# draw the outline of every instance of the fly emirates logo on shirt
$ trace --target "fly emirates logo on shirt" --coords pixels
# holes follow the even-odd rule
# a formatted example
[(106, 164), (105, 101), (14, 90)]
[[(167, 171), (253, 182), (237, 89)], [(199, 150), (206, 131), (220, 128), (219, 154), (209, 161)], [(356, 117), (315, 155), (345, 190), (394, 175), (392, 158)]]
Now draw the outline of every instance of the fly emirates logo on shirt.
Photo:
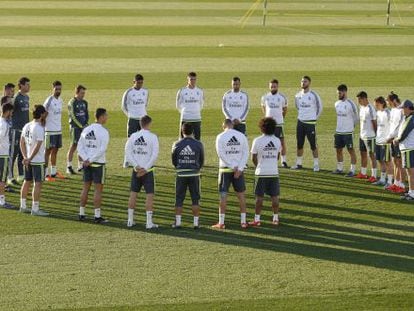
[(143, 136), (140, 136), (139, 138), (135, 140), (134, 145), (135, 149), (134, 147), (133, 153), (139, 155), (145, 155), (149, 153), (146, 150), (147, 144)]
[(187, 146), (182, 149), (179, 154), (180, 156), (180, 158), (178, 160), (179, 164), (196, 164), (195, 155), (196, 154), (188, 144)]
[(94, 132), (93, 130), (91, 131), (85, 135), (85, 139), (87, 140), (86, 146), (87, 148), (96, 149), (97, 147), (96, 141), (96, 137)]
[(277, 159), (278, 155), (277, 149), (273, 142), (274, 141), (270, 141), (263, 149), (263, 153), (264, 152), (262, 156), (263, 159)]
[(234, 135), (227, 143), (226, 145), (231, 148), (229, 149), (231, 150), (226, 150), (226, 154), (239, 154), (240, 152), (239, 148), (237, 148), (241, 145), (240, 143)]

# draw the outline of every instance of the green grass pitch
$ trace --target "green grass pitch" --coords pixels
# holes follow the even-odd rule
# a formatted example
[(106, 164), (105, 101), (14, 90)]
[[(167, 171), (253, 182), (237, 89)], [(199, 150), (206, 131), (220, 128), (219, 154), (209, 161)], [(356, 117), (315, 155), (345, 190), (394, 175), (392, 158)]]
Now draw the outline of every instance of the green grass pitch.
[[(329, 174), (335, 166), (333, 135), (336, 120), (333, 108), (338, 83), (347, 83), (351, 99), (362, 88), (372, 97), (395, 91), (402, 98), (414, 98), (414, 3), (410, 0), (392, 0), (391, 27), (385, 27), (386, 0), (286, 0), (270, 1), (266, 28), (261, 27), (261, 10), (254, 12), (243, 29), (239, 21), (252, 5), (254, 0), (218, 0), (42, 1), (0, 1), (0, 83), (14, 82), (24, 74), (32, 79), (31, 104), (42, 103), (50, 92), (50, 83), (57, 78), (63, 82), (65, 104), (69, 100), (77, 83), (86, 84), (91, 111), (101, 105), (109, 110), (108, 126), (111, 138), (108, 154), (108, 182), (105, 187), (103, 213), (112, 222), (104, 226), (76, 222), (81, 183), (80, 175), (44, 186), (41, 206), (52, 214), (49, 218), (37, 218), (7, 210), (0, 210), (0, 310), (78, 309), (87, 310), (412, 310), (414, 306), (414, 205), (399, 202), (398, 197), (373, 186)], [(264, 226), (243, 231), (239, 227), (239, 215), (235, 197), (231, 193), (225, 233), (209, 229), (218, 218), (217, 163), (213, 142), (221, 127), (221, 98), (235, 74), (242, 78), (242, 87), (250, 94), (251, 108), (247, 125), (250, 142), (258, 134), (257, 121), (260, 116), (260, 96), (266, 92), (268, 79), (275, 77), (280, 80), (280, 88), (288, 97), (290, 106), (286, 123), (289, 163), (293, 164), (295, 156), (295, 111), (293, 98), (303, 74), (313, 77), (313, 88), (319, 92), (324, 103), (324, 112), (317, 129), (322, 171), (281, 172), (281, 227), (273, 228), (270, 223), (271, 215), (268, 202), (263, 216)], [(126, 130), (126, 119), (120, 110), (121, 97), (136, 72), (141, 72), (150, 91), (149, 114), (154, 118), (153, 131), (160, 136), (161, 150), (156, 171), (157, 186), (154, 221), (162, 227), (148, 233), (144, 228), (143, 193), (139, 200), (137, 214), (138, 226), (132, 230), (126, 229), (129, 171), (121, 168)], [(207, 165), (203, 172), (201, 230), (194, 232), (188, 207), (184, 216), (184, 230), (175, 231), (169, 227), (174, 219), (174, 173), (170, 163), (170, 147), (177, 137), (179, 116), (175, 108), (176, 90), (185, 84), (185, 74), (192, 70), (199, 72), (199, 86), (205, 89), (206, 105), (204, 112), (202, 140), (206, 147)], [(248, 219), (253, 217), (252, 168), (251, 162), (247, 174)], [(69, 132), (64, 114), (64, 146), (59, 155), (59, 168), (64, 171)], [(304, 166), (310, 168), (312, 163), (310, 151), (306, 148)], [(18, 194), (7, 194), (8, 202), (19, 204)]]

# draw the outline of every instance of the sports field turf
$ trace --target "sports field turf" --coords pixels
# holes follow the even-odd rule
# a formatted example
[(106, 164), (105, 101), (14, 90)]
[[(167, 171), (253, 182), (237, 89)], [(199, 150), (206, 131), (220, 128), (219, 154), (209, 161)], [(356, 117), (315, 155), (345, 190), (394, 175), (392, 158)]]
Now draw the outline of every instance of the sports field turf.
[[(371, 185), (329, 174), (335, 166), (333, 135), (336, 121), (333, 109), (338, 83), (347, 83), (351, 99), (362, 88), (372, 97), (395, 91), (402, 98), (414, 98), (414, 3), (409, 0), (393, 0), (391, 26), (385, 27), (386, 0), (294, 0), (270, 1), (267, 28), (261, 27), (261, 11), (254, 12), (243, 28), (239, 21), (253, 4), (251, 0), (161, 1), (0, 1), (0, 83), (14, 82), (24, 74), (32, 80), (31, 104), (42, 103), (50, 91), (50, 83), (57, 78), (64, 83), (63, 98), (67, 104), (77, 83), (88, 86), (87, 98), (92, 110), (101, 105), (109, 110), (108, 126), (111, 138), (108, 154), (108, 180), (105, 190), (103, 213), (111, 222), (105, 226), (77, 222), (78, 198), (81, 187), (80, 175), (45, 185), (41, 206), (52, 214), (49, 218), (37, 218), (7, 210), (0, 210), (0, 310), (58, 309), (155, 310), (307, 310), (412, 310), (414, 306), (414, 204), (400, 203), (397, 197)], [(281, 225), (277, 229), (270, 225), (271, 213), (267, 203), (264, 226), (243, 231), (239, 227), (239, 214), (235, 199), (231, 196), (225, 233), (212, 230), (208, 226), (217, 221), (217, 160), (213, 143), (222, 123), (221, 98), (235, 74), (242, 78), (242, 86), (249, 94), (252, 108), (248, 117), (249, 140), (258, 135), (257, 122), (260, 115), (260, 96), (266, 92), (268, 79), (275, 77), (280, 80), (280, 88), (291, 101), (286, 124), (289, 163), (294, 165), (296, 112), (293, 106), (293, 98), (303, 74), (309, 74), (324, 103), (324, 111), (318, 126), (318, 138), (322, 171), (316, 174), (307, 169), (301, 172), (281, 171)], [(126, 130), (126, 119), (120, 110), (121, 97), (136, 72), (141, 72), (150, 91), (149, 114), (154, 118), (153, 131), (160, 136), (161, 152), (156, 169), (157, 187), (154, 221), (162, 226), (157, 231), (145, 232), (142, 195), (137, 214), (138, 226), (132, 230), (126, 229), (129, 171), (121, 168)], [(179, 231), (169, 228), (174, 218), (174, 174), (170, 162), (171, 143), (177, 138), (179, 117), (175, 107), (176, 90), (184, 85), (186, 72), (193, 70), (199, 74), (198, 84), (205, 90), (206, 106), (203, 115), (202, 140), (207, 150), (207, 167), (203, 170), (201, 230), (194, 232), (188, 208), (184, 218), (185, 228)], [(253, 216), (252, 163), (247, 171), (249, 219)], [(65, 113), (65, 146), (60, 154), (59, 169), (64, 170), (68, 142), (67, 117)], [(310, 168), (312, 163), (310, 151), (306, 148), (304, 166)], [(6, 195), (9, 202), (18, 205), (18, 194)]]

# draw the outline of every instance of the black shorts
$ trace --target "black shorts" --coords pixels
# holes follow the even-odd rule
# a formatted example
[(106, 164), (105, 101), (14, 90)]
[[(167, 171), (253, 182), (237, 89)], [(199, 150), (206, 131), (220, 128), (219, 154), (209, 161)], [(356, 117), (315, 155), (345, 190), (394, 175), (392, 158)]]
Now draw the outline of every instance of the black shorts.
[(106, 169), (105, 164), (92, 164), (87, 167), (83, 167), (83, 181), (86, 182), (92, 182), (95, 184), (104, 184), (105, 182)]
[(234, 125), (233, 129), (238, 131), (246, 135), (246, 124), (244, 123), (240, 123), (236, 125)]
[(255, 176), (254, 193), (256, 196), (260, 197), (264, 197), (265, 194), (270, 196), (272, 197), (279, 196), (280, 194), (280, 190), (279, 177), (273, 176), (265, 177)]
[(401, 158), (401, 152), (399, 148), (399, 145), (394, 145), (392, 142), (391, 145), (391, 154), (393, 158)]
[[(181, 121), (181, 126), (184, 123), (191, 123), (193, 127), (194, 138), (197, 140), (200, 140), (201, 138), (201, 123), (200, 121), (196, 122), (187, 121), (183, 121), (182, 123)], [(180, 135), (182, 139), (183, 137), (183, 135), (180, 130)]]
[[(296, 132), (297, 144), (297, 148), (299, 149), (303, 149), (305, 141), (306, 137), (311, 147), (311, 150), (315, 150), (317, 148), (316, 135), (316, 123), (314, 124), (309, 123), (305, 123), (299, 120), (298, 119)], [(309, 121), (312, 122), (317, 122), (315, 121)]]
[(24, 167), (24, 178), (26, 181), (43, 182), (45, 179), (45, 168), (44, 164), (28, 164), (30, 165)]
[(83, 130), (83, 128), (71, 127), (70, 130), (71, 143), (73, 144), (77, 144), (80, 138), (81, 134)]
[(9, 156), (0, 156), (0, 182), (6, 183), (7, 182), (7, 178), (9, 161)]
[(379, 145), (377, 144), (375, 148), (376, 160), (379, 161), (383, 162), (383, 161), (387, 162), (391, 160), (391, 144)]
[(191, 195), (192, 205), (199, 205), (200, 197), (200, 176), (190, 176), (186, 177), (176, 176), (175, 186), (176, 192), (176, 196), (175, 207), (182, 207), (186, 195), (187, 187)]
[(275, 134), (274, 134), (277, 138), (282, 139), (284, 138), (284, 126), (282, 125), (277, 125), (275, 129)]
[(402, 150), (401, 153), (402, 157), (402, 161), (403, 167), (408, 169), (414, 167), (414, 150)]
[(359, 148), (361, 152), (365, 152), (374, 153), (375, 151), (376, 142), (375, 138), (372, 138), (362, 139), (360, 137), (359, 142)]
[(229, 191), (230, 185), (234, 185), (233, 186), (234, 191), (240, 193), (240, 192), (244, 192), (246, 189), (244, 176), (243, 172), (239, 178), (235, 178), (233, 172), (219, 172), (218, 185), (218, 189), (220, 193), (226, 193)]
[(153, 194), (155, 191), (155, 181), (153, 171), (148, 172), (148, 173), (143, 176), (137, 178), (137, 174), (133, 169), (132, 173), (130, 186), (130, 190), (133, 192), (140, 192), (142, 188), (143, 187), (147, 195), (148, 194)]
[(133, 119), (129, 118), (128, 120), (127, 129), (127, 136), (129, 137), (134, 133), (139, 131), (140, 129), (141, 131), (140, 120), (138, 119)]
[(46, 132), (45, 137), (45, 148), (47, 149), (54, 148), (58, 148), (58, 149), (62, 147), (62, 134), (55, 134), (48, 132)]
[(352, 149), (353, 147), (353, 134), (340, 134), (336, 133), (334, 136), (334, 148), (339, 149), (341, 149), (345, 147), (348, 149)]

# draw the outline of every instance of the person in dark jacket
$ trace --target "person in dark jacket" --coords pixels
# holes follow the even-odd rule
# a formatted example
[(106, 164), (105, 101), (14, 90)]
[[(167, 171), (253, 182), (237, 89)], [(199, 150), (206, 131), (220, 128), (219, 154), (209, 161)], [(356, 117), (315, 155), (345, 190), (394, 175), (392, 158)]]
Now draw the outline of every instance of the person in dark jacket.
[(176, 200), (175, 204), (176, 216), (175, 222), (173, 225), (174, 228), (181, 228), (181, 217), (184, 199), (185, 199), (187, 188), (188, 188), (191, 196), (192, 204), (192, 208), (194, 219), (193, 224), (195, 229), (199, 229), (200, 195), (200, 171), (204, 164), (204, 148), (202, 143), (194, 138), (193, 135), (194, 130), (192, 123), (183, 123), (182, 128), (183, 138), (175, 143), (174, 144), (172, 150), (172, 163), (176, 170)]

